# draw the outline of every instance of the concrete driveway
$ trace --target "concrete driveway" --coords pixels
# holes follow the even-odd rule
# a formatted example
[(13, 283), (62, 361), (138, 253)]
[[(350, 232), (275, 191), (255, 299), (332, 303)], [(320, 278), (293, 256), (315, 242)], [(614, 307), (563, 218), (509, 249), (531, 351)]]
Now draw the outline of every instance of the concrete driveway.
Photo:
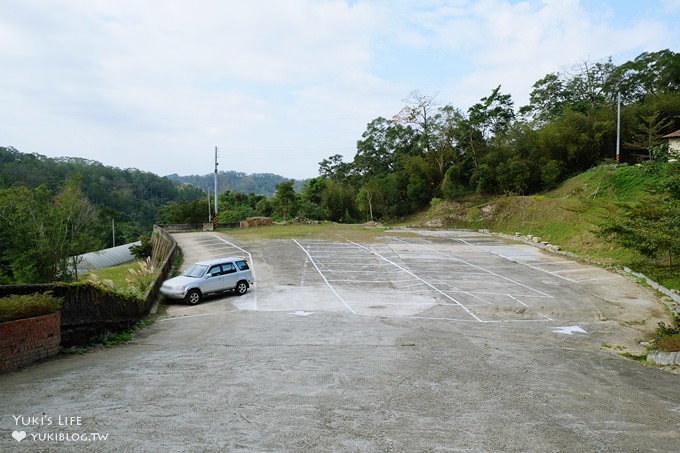
[(218, 232), (177, 234), (187, 265), (199, 259), (236, 254), (249, 257), (258, 282), (244, 297), (228, 294), (208, 298), (195, 307), (171, 303), (162, 319), (137, 334), (132, 344), (75, 356), (64, 356), (0, 378), (0, 451), (395, 451), (583, 451), (677, 451), (680, 422), (680, 375), (620, 357), (619, 352), (641, 353), (640, 341), (667, 315), (652, 293), (620, 275), (550, 255), (528, 245), (506, 242), (492, 236), (463, 232), (394, 232), (370, 243), (306, 239), (239, 242)]

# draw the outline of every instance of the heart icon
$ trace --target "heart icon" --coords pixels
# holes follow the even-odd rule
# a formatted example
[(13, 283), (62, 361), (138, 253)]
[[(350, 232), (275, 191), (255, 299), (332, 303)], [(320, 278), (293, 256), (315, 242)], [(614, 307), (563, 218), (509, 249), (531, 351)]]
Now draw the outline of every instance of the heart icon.
[(25, 431), (13, 431), (12, 436), (13, 438), (19, 442), (21, 442), (27, 435)]

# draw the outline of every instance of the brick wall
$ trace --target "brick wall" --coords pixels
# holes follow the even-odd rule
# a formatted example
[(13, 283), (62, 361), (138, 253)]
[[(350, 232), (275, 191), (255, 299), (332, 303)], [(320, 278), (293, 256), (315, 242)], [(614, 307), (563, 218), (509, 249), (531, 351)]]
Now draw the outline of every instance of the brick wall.
[(250, 227), (260, 225), (272, 225), (274, 221), (270, 218), (266, 217), (251, 217), (244, 220), (240, 222), (240, 227)]
[(59, 350), (61, 338), (60, 329), (60, 312), (47, 315), (0, 323), (0, 373), (13, 371), (41, 359), (57, 354)]

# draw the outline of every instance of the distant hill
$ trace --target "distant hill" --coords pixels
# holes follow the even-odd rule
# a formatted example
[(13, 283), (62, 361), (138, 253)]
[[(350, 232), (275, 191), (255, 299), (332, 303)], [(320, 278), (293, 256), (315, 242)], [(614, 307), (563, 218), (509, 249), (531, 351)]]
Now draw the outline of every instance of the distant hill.
[[(242, 172), (232, 171), (220, 171), (218, 174), (218, 192), (231, 191), (231, 192), (250, 193), (271, 197), (276, 191), (276, 185), (282, 182), (291, 180), (276, 174), (266, 173), (247, 174)], [(181, 176), (177, 174), (172, 174), (164, 177), (180, 183), (187, 183), (211, 192), (214, 190), (214, 174)], [(299, 192), (303, 187), (306, 180), (302, 180), (295, 183), (294, 188)]]
[(111, 229), (110, 225), (113, 218), (118, 228), (117, 239), (121, 242), (132, 242), (137, 240), (142, 232), (150, 231), (156, 219), (158, 208), (169, 202), (190, 201), (204, 198), (204, 192), (192, 185), (179, 183), (152, 173), (133, 169), (123, 169), (106, 166), (98, 162), (80, 158), (66, 157), (52, 158), (37, 154), (22, 153), (14, 148), (0, 146), (0, 190), (22, 186), (31, 189), (43, 186), (54, 194), (58, 193), (69, 178), (78, 178), (81, 189), (88, 199), (97, 207), (102, 218), (102, 235), (106, 237)]

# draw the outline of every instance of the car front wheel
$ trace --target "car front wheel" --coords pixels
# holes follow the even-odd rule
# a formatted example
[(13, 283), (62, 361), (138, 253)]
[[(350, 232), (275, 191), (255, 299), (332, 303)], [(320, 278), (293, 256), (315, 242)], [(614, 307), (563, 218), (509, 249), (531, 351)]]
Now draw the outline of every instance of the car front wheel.
[(193, 289), (189, 291), (185, 297), (185, 302), (189, 305), (195, 305), (200, 301), (201, 297), (201, 293), (197, 289)]
[(243, 295), (247, 292), (248, 288), (248, 286), (247, 282), (243, 281), (241, 281), (237, 283), (237, 285), (235, 289), (238, 295)]

